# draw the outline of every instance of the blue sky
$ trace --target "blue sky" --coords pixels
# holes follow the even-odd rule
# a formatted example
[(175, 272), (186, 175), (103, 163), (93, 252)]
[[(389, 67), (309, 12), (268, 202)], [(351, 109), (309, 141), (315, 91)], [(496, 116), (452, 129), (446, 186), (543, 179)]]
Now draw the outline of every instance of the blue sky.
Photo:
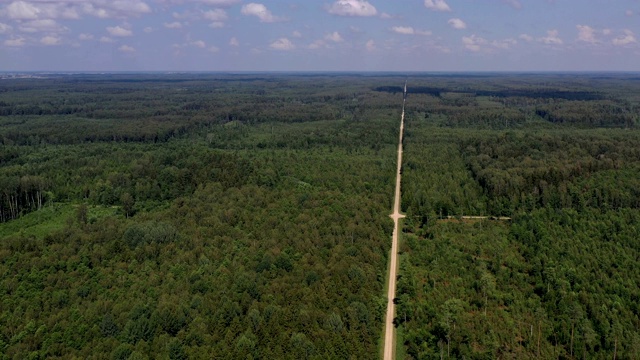
[(269, 0), (0, 0), (0, 71), (46, 70), (53, 71), (640, 71), (640, 0), (311, 0), (305, 1)]

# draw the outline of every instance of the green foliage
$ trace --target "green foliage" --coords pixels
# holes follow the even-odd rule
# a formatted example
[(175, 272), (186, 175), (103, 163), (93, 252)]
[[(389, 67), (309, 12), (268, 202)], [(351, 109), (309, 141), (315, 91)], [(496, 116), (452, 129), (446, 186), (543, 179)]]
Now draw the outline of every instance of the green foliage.
[(101, 323), (100, 324), (100, 331), (103, 337), (117, 336), (120, 332), (119, 328), (111, 314), (106, 314), (103, 318)]
[(133, 351), (131, 345), (125, 344), (121, 344), (113, 350), (111, 354), (111, 359), (114, 360), (128, 360)]
[[(451, 356), (484, 357), (550, 357), (557, 355), (583, 357), (583, 353), (612, 355), (615, 347), (619, 356), (634, 354), (633, 341), (636, 305), (634, 299), (639, 295), (637, 283), (640, 276), (632, 259), (640, 250), (634, 240), (640, 235), (634, 225), (640, 215), (637, 210), (611, 211), (603, 212), (591, 210), (581, 214), (571, 210), (557, 211), (542, 209), (514, 219), (510, 225), (487, 220), (475, 223), (443, 222), (429, 228), (431, 241), (407, 236), (407, 274), (411, 275), (399, 285), (399, 298), (409, 301), (398, 309), (400, 323), (405, 327), (407, 352), (416, 359), (439, 352), (438, 341), (451, 344)], [(406, 282), (422, 284), (418, 287), (407, 286)], [(410, 294), (409, 287), (415, 294), (406, 298), (401, 294)], [(613, 233), (610, 227), (612, 223), (617, 225)], [(618, 327), (617, 334), (613, 329), (613, 324)]]
[[(76, 84), (44, 82), (25, 85), (24, 98), (4, 91), (0, 96), (6, 108), (25, 108), (26, 114), (13, 112), (3, 119), (0, 179), (38, 176), (47, 179), (42, 208), (25, 206), (17, 217), (0, 224), (0, 295), (3, 305), (0, 315), (0, 337), (7, 358), (21, 358), (35, 351), (47, 358), (66, 357), (159, 358), (318, 359), (375, 357), (383, 312), (381, 296), (392, 224), (387, 217), (393, 192), (394, 160), (401, 98), (370, 92), (371, 79), (299, 78), (232, 79), (172, 81), (162, 77), (121, 83), (116, 75), (112, 80), (84, 78)], [(61, 89), (74, 111), (65, 114), (62, 97), (51, 89)], [(8, 196), (24, 196), (17, 186)]]
[[(0, 351), (5, 358), (104, 358), (375, 359), (386, 302), (383, 290), (392, 224), (388, 217), (392, 202), (401, 94), (393, 88), (405, 80), (395, 76), (199, 75), (75, 75), (48, 79), (3, 81), (0, 93)], [(625, 75), (575, 77), (557, 76), (424, 76), (414, 78), (407, 103), (402, 209), (407, 213), (398, 285), (396, 325), (401, 326), (407, 358), (612, 358), (639, 357), (637, 244), (639, 156), (637, 148), (637, 84), (620, 80)], [(510, 216), (511, 222), (461, 219), (464, 215)]]
[(488, 197), (489, 212), (498, 215), (506, 215), (518, 210), (530, 211), (538, 207), (567, 208), (581, 209), (587, 207), (606, 209), (617, 209), (626, 207), (637, 208), (640, 203), (640, 194), (637, 190), (637, 176), (640, 166), (636, 144), (640, 139), (637, 133), (611, 130), (604, 132), (566, 131), (533, 133), (517, 132), (508, 132), (497, 135), (474, 136), (461, 143), (467, 166)]
[(167, 345), (169, 353), (169, 359), (172, 360), (185, 360), (189, 359), (185, 352), (182, 344), (179, 340), (174, 338), (170, 341), (168, 345)]
[(147, 223), (142, 226), (146, 229), (145, 241), (149, 243), (166, 244), (175, 241), (178, 237), (176, 228), (170, 224), (162, 222), (157, 223)]
[[(488, 106), (487, 99), (475, 98), (453, 104), (445, 111), (423, 117), (423, 104), (409, 105), (403, 169), (403, 207), (407, 212), (402, 250), (401, 276), (398, 283), (396, 324), (401, 328), (407, 357), (417, 359), (446, 358), (633, 358), (638, 356), (640, 349), (634, 345), (640, 277), (633, 260), (640, 249), (637, 245), (639, 213), (637, 133), (629, 130), (567, 129), (569, 122), (580, 127), (601, 126), (629, 126), (626, 117), (631, 110), (612, 110), (627, 100), (581, 100), (580, 110), (564, 113), (573, 120), (562, 120), (563, 128), (544, 127), (536, 120), (522, 122), (519, 129), (506, 131), (476, 130), (495, 126), (483, 126), (480, 120), (450, 122), (454, 119), (471, 119), (466, 112), (470, 106)], [(499, 101), (506, 107), (518, 105), (523, 112), (531, 111), (531, 104), (554, 104), (556, 113), (579, 106), (573, 99), (513, 98), (507, 97)], [(438, 109), (438, 102), (446, 103), (446, 96), (439, 94), (437, 99), (428, 100)], [(471, 219), (464, 215), (483, 215), (487, 218)], [(508, 216), (510, 220), (491, 220), (498, 216)], [(475, 128), (446, 129), (442, 126)], [(608, 110), (625, 116), (608, 115)], [(481, 110), (477, 115), (488, 118)], [(607, 108), (604, 103), (616, 103)]]
[(414, 118), (409, 118), (406, 125), (405, 152), (403, 167), (402, 208), (407, 215), (405, 222), (407, 226), (421, 227), (438, 218), (473, 214), (478, 215), (486, 214), (486, 200), (482, 193), (482, 189), (474, 180), (469, 172), (456, 144), (462, 138), (469, 136), (468, 132), (435, 129)]

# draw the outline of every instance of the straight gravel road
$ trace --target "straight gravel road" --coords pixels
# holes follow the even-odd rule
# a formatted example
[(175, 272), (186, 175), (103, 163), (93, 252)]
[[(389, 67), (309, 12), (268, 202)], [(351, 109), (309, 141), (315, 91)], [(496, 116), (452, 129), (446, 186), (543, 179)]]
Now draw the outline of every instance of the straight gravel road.
[(394, 359), (395, 349), (395, 329), (393, 321), (395, 314), (395, 306), (394, 301), (396, 289), (397, 268), (399, 227), (399, 219), (406, 217), (400, 213), (401, 185), (401, 177), (402, 155), (403, 148), (402, 145), (404, 126), (406, 96), (407, 92), (407, 86), (405, 82), (403, 97), (403, 102), (399, 136), (399, 140), (397, 160), (397, 171), (395, 193), (393, 214), (389, 215), (394, 221), (394, 226), (390, 259), (389, 276), (387, 296), (388, 300), (385, 327), (384, 360), (390, 360)]

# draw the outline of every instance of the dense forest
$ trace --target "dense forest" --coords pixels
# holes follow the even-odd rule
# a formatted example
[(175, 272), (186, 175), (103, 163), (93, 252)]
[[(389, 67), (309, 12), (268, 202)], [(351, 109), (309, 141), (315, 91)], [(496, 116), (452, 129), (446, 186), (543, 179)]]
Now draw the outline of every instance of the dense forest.
[[(388, 217), (392, 207), (397, 142), (405, 76), (394, 74), (287, 75), (283, 74), (114, 74), (106, 75), (53, 75), (40, 79), (2, 79), (0, 87), (0, 358), (179, 359), (379, 359), (386, 299), (384, 288), (393, 222)], [(560, 74), (411, 74), (409, 78), (402, 171), (402, 210), (405, 214), (397, 297), (398, 359), (484, 358), (638, 358), (640, 354), (640, 274), (636, 265), (640, 259), (640, 158), (639, 137), (640, 81), (625, 74), (564, 75)]]
[[(422, 92), (409, 96), (403, 183), (403, 208), (407, 213), (397, 298), (397, 324), (402, 343), (401, 356), (408, 359), (487, 358), (631, 359), (640, 357), (640, 307), (640, 274), (636, 267), (640, 258), (640, 207), (640, 158), (637, 97), (623, 96), (622, 89), (637, 89), (622, 79), (545, 79), (546, 85), (554, 84), (565, 93), (590, 93), (589, 98), (577, 99), (573, 96), (540, 96), (540, 89), (530, 96), (520, 95), (486, 97), (482, 90), (491, 87), (492, 78), (479, 90), (447, 95)], [(578, 84), (589, 80), (603, 85), (590, 87)], [(618, 80), (619, 90), (610, 83)], [(487, 218), (464, 218), (469, 215)]]
[(258, 78), (132, 78), (116, 76), (85, 76), (2, 83), (1, 182), (0, 269), (1, 278), (0, 353), (2, 358), (84, 358), (127, 359), (154, 358), (353, 359), (376, 358), (385, 304), (383, 289), (392, 223), (387, 217), (393, 191), (394, 161), (401, 97), (371, 92), (367, 82), (355, 79), (272, 77)]

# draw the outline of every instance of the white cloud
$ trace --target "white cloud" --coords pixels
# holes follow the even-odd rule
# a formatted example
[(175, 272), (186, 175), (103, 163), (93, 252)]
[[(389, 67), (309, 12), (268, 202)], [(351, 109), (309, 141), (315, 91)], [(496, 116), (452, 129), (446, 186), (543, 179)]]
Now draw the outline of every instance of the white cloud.
[(626, 29), (625, 31), (624, 29), (624, 35), (618, 37), (614, 39), (613, 39), (612, 43), (617, 46), (623, 46), (628, 45), (634, 43), (638, 42), (637, 41), (634, 34), (631, 30)]
[(326, 35), (325, 38), (326, 40), (336, 42), (340, 42), (344, 41), (344, 40), (340, 34), (339, 32), (334, 32)]
[(175, 19), (179, 20), (183, 20), (195, 17), (193, 12), (189, 11), (186, 11), (182, 13), (174, 12), (172, 13), (172, 17)]
[(137, 0), (117, 0), (113, 1), (100, 1), (103, 5), (109, 7), (114, 11), (122, 15), (138, 15), (152, 12), (151, 11), (151, 8), (144, 2)]
[(515, 9), (519, 9), (518, 10), (522, 8), (522, 5), (519, 0), (503, 0), (503, 2), (509, 5)]
[(25, 45), (25, 38), (21, 37), (16, 37), (18, 38), (13, 38), (5, 40), (4, 43), (5, 46), (14, 47), (20, 47)]
[(204, 12), (203, 13), (203, 18), (210, 21), (217, 22), (222, 22), (227, 20), (228, 16), (225, 10), (221, 9), (213, 9), (215, 10), (211, 10)]
[(374, 41), (374, 40), (370, 39), (372, 40), (368, 40), (365, 45), (367, 50), (370, 51), (375, 51), (376, 49), (376, 45)]
[(60, 17), (66, 19), (79, 19), (81, 18), (78, 7), (67, 7), (60, 9), (59, 16)]
[(86, 33), (82, 33), (78, 35), (78, 39), (82, 41), (87, 41), (95, 39), (93, 38), (95, 37), (91, 34)]
[(144, 32), (148, 34), (149, 33), (153, 32), (155, 30), (151, 27), (145, 27), (143, 30)]
[(217, 29), (222, 28), (226, 25), (225, 24), (224, 22), (213, 22), (208, 26), (211, 28)]
[(133, 33), (131, 30), (124, 28), (120, 26), (117, 26), (113, 27), (108, 27), (106, 28), (109, 33), (111, 36), (122, 37), (128, 37), (133, 35)]
[(236, 37), (232, 37), (231, 39), (230, 37), (229, 44), (231, 46), (237, 47), (239, 46), (239, 42)]
[(447, 3), (443, 0), (424, 0), (424, 6), (428, 8), (429, 9), (436, 11), (451, 11), (451, 9)]
[(204, 41), (200, 40), (197, 40), (192, 42), (189, 44), (195, 47), (201, 48), (205, 48), (206, 47), (206, 43)]
[(90, 1), (77, 1), (73, 8), (79, 12), (102, 19), (113, 18), (125, 18), (133, 16), (135, 17), (146, 14), (151, 13), (151, 7), (144, 2), (137, 0), (117, 0), (113, 1), (105, 0), (92, 0)]
[(13, 28), (9, 25), (2, 23), (0, 23), (0, 34), (5, 34), (11, 31), (12, 29)]
[(44, 45), (51, 46), (55, 45), (59, 45), (61, 42), (61, 38), (54, 36), (46, 36), (42, 38), (41, 38), (40, 42)]
[(413, 28), (413, 27), (396, 26), (391, 28), (391, 32), (392, 31), (399, 34), (406, 35), (423, 35), (427, 36), (433, 34), (429, 31), (419, 30)]
[(433, 47), (438, 51), (444, 54), (450, 54), (452, 52), (450, 48), (449, 48), (445, 46), (437, 45)]
[(197, 3), (219, 7), (226, 7), (224, 8), (230, 7), (241, 2), (241, 0), (155, 0), (160, 3), (180, 4), (189, 3), (189, 2), (193, 3)]
[(518, 36), (520, 37), (519, 38), (525, 41), (530, 42), (534, 40), (534, 37), (530, 35), (526, 34), (522, 34)]
[(291, 50), (295, 48), (295, 46), (289, 39), (285, 38), (280, 38), (269, 45), (271, 49), (280, 50)]
[(323, 40), (319, 39), (308, 45), (308, 48), (313, 50), (326, 47), (326, 42)]
[(418, 30), (416, 29), (415, 31), (416, 35), (421, 35), (428, 36), (432, 35), (432, 33), (431, 31), (423, 30)]
[[(172, 44), (172, 48), (175, 50), (175, 54), (177, 55), (182, 54), (182, 49), (190, 47), (193, 47), (201, 49), (205, 49), (207, 48), (207, 44), (202, 40), (195, 40), (193, 41), (188, 41), (184, 43), (180, 44), (176, 43)], [(216, 48), (213, 45), (209, 50), (212, 48)]]
[(82, 9), (82, 11), (86, 14), (96, 17), (104, 19), (104, 18), (108, 18), (113, 16), (113, 14), (107, 10), (103, 8), (98, 8), (93, 6), (95, 5), (89, 3), (87, 4), (83, 4)]
[(397, 19), (402, 19), (402, 16), (395, 14), (391, 14), (383, 12), (384, 13), (381, 13), (379, 17), (384, 20)]
[(366, 0), (340, 0), (333, 3), (327, 10), (331, 14), (341, 16), (375, 16), (377, 13), (377, 9)]
[(26, 1), (24, 0), (13, 1), (0, 11), (3, 16), (16, 20), (60, 19), (80, 19), (82, 14), (102, 18), (124, 18), (132, 16), (137, 16), (151, 12), (151, 7), (141, 0), (32, 0)]
[(54, 20), (50, 19), (44, 19), (40, 20), (34, 20), (25, 22), (20, 26), (20, 30), (24, 32), (32, 33), (39, 32), (63, 32), (68, 30), (67, 28), (60, 25)]
[(610, 29), (603, 29), (602, 32), (604, 35), (608, 35), (607, 36), (612, 34), (612, 30)]
[(626, 10), (625, 13), (626, 16), (630, 16), (629, 17), (634, 15), (634, 12), (631, 10)]
[(449, 20), (448, 19), (448, 23), (452, 28), (460, 30), (464, 29), (468, 28), (467, 27), (466, 23), (462, 20), (458, 18), (453, 18)]
[(461, 38), (466, 49), (474, 52), (478, 52), (482, 51), (486, 52), (490, 52), (494, 49), (501, 49), (505, 50), (517, 44), (516, 40), (511, 38), (502, 40), (494, 40), (490, 42), (487, 40), (474, 34), (470, 36)]
[(557, 30), (549, 30), (547, 31), (547, 35), (548, 36), (539, 38), (538, 41), (548, 45), (561, 45), (563, 44), (563, 40), (558, 37), (558, 33), (559, 34)]
[(42, 12), (42, 10), (35, 6), (27, 2), (23, 1), (15, 1), (10, 4), (5, 8), (4, 12), (6, 16), (12, 19), (21, 20), (33, 20), (37, 19)]
[(411, 35), (415, 33), (415, 30), (411, 27), (395, 26), (391, 28), (392, 31), (399, 34)]
[(113, 43), (114, 41), (114, 40), (108, 37), (104, 36), (103, 35), (100, 39), (100, 42), (105, 43)]
[(180, 29), (182, 28), (182, 24), (179, 22), (173, 22), (171, 23), (165, 23), (163, 24), (165, 28), (172, 29)]
[(209, 5), (225, 7), (229, 7), (236, 4), (241, 2), (241, 0), (200, 0), (199, 2)]
[(307, 44), (307, 48), (312, 50), (324, 48), (329, 49), (333, 48), (331, 43), (339, 43), (345, 40), (339, 32), (332, 32), (334, 33), (329, 33), (325, 35), (323, 39), (318, 39), (308, 45)]
[(276, 22), (284, 20), (275, 16), (267, 9), (265, 5), (258, 3), (250, 3), (245, 5), (241, 9), (241, 14), (248, 16), (255, 16), (259, 18), (261, 22), (267, 23), (271, 23)]
[(580, 41), (589, 43), (594, 44), (599, 42), (595, 37), (596, 31), (595, 29), (589, 26), (585, 25), (577, 25), (576, 27), (578, 31), (578, 40)]
[(480, 51), (482, 46), (488, 44), (487, 40), (474, 34), (469, 37), (463, 37), (462, 40), (465, 47), (466, 48), (471, 51), (476, 52)]
[(514, 39), (508, 38), (510, 39), (499, 40), (495, 40), (491, 42), (491, 45), (495, 47), (495, 48), (504, 49), (508, 49), (517, 44), (517, 41)]
[(133, 47), (127, 45), (123, 45), (119, 47), (118, 50), (124, 53), (132, 53), (136, 51), (137, 50)]
[(293, 31), (292, 34), (292, 36), (295, 38), (301, 38), (302, 36), (301, 32), (300, 32), (296, 30), (297, 31)]

